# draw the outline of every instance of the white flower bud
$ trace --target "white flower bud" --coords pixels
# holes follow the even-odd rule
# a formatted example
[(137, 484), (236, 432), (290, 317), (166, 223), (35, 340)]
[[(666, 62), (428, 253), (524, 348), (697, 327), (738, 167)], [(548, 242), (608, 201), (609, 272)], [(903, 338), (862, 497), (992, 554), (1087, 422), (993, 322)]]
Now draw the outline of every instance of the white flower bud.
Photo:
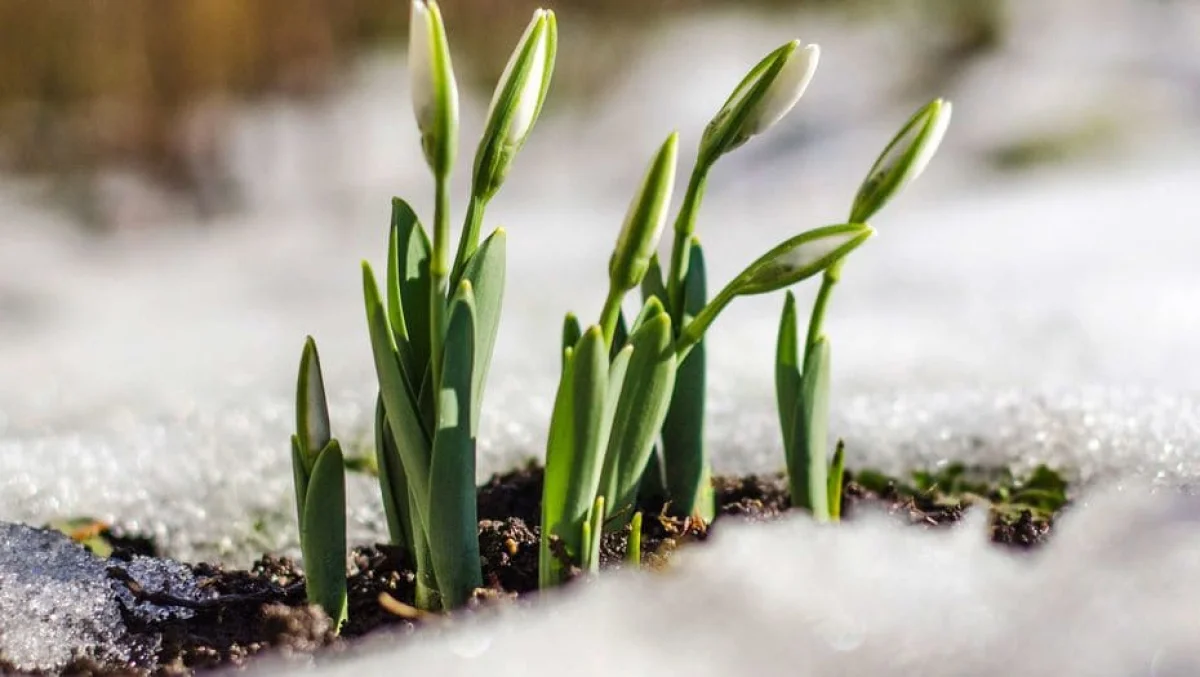
[(678, 133), (672, 133), (661, 147), (651, 164), (637, 194), (631, 203), (611, 258), (609, 268), (610, 279), (614, 288), (624, 290), (631, 289), (639, 284), (647, 271), (650, 260), (656, 249), (665, 223), (673, 189), (677, 159)]
[(435, 175), (441, 177), (448, 176), (452, 167), (457, 143), (458, 107), (458, 92), (441, 13), (435, 0), (412, 0), (410, 20), (409, 66), (414, 112), (422, 138), (422, 147), (428, 163)]
[(733, 294), (739, 296), (765, 293), (786, 287), (818, 273), (847, 254), (871, 237), (875, 231), (867, 224), (845, 224), (814, 229), (793, 237), (777, 246), (750, 265), (729, 285)]
[(942, 99), (935, 99), (917, 112), (891, 141), (873, 165), (857, 194), (851, 212), (851, 221), (860, 222), (868, 220), (883, 207), (888, 201), (922, 173), (937, 150), (949, 125), (952, 112), (952, 104)]
[(479, 197), (490, 199), (502, 183), (516, 154), (524, 143), (541, 110), (553, 73), (557, 43), (557, 26), (554, 12), (538, 8), (511, 56), (496, 87), (490, 104), (484, 133), (476, 156), (475, 177), (476, 191)]
[(706, 129), (701, 144), (702, 151), (712, 159), (737, 148), (778, 122), (794, 107), (805, 91), (815, 72), (819, 60), (820, 50), (816, 44), (801, 47), (800, 40), (794, 40), (778, 48), (758, 63), (744, 78)]

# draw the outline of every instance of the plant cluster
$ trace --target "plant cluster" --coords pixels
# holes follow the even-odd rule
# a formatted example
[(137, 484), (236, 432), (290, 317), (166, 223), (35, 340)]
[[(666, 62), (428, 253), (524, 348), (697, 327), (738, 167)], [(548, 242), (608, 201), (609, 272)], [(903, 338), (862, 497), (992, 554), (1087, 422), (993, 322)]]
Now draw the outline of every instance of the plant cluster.
[[(794, 296), (785, 301), (776, 365), (777, 395), (793, 503), (821, 519), (837, 518), (844, 456), (840, 446), (830, 465), (826, 449), (830, 342), (821, 331), (825, 308), (846, 256), (875, 234), (866, 222), (927, 165), (949, 123), (950, 104), (937, 99), (917, 112), (879, 157), (860, 188), (845, 222), (804, 231), (769, 249), (709, 299), (704, 252), (694, 231), (709, 174), (715, 163), (782, 119), (802, 96), (818, 65), (819, 47), (795, 40), (772, 51), (749, 71), (703, 132), (673, 228), (672, 245), (665, 269), (655, 253), (671, 208), (679, 140), (672, 132), (655, 153), (626, 214), (608, 265), (608, 294), (596, 322), (586, 325), (568, 313), (562, 329), (561, 372), (546, 445), (539, 578), (542, 587), (558, 585), (576, 569), (597, 572), (602, 534), (631, 526), (630, 563), (640, 561), (640, 497), (657, 496), (676, 514), (708, 522), (714, 513), (708, 454), (704, 442), (706, 368), (703, 337), (719, 315), (738, 297), (774, 292), (821, 273), (824, 277), (803, 345), (797, 337)], [(557, 42), (557, 21), (552, 11), (536, 10), (495, 89), (473, 165), (471, 189), (455, 257), (451, 259), (449, 182), (457, 151), (458, 95), (445, 28), (435, 0), (413, 0), (409, 52), (414, 111), (435, 190), (432, 236), (406, 201), (393, 199), (383, 291), (368, 263), (363, 264), (364, 300), (378, 383), (375, 428), (375, 461), (391, 539), (411, 553), (416, 566), (418, 607), (446, 611), (463, 605), (481, 584), (475, 498), (476, 439), (487, 373), (499, 324), (505, 279), (505, 231), (498, 228), (479, 241), (487, 205), (497, 193), (540, 113), (553, 75)], [(331, 433), (316, 345), (310, 338), (304, 348), (297, 388), (297, 432), (292, 441), (297, 509), (310, 598), (339, 623), (346, 614), (344, 458)], [(622, 311), (626, 295), (640, 289), (641, 307), (630, 324)]]

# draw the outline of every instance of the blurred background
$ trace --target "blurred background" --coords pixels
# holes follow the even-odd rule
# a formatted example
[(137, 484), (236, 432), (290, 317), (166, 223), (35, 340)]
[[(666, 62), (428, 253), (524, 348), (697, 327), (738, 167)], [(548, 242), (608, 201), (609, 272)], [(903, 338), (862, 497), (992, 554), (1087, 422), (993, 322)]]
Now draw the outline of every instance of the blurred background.
[[(778, 43), (794, 37), (822, 44), (822, 63), (809, 93), (785, 123), (720, 163), (700, 231), (721, 249), (712, 276), (728, 276), (780, 236), (842, 218), (859, 179), (906, 115), (934, 95), (955, 100), (954, 126), (930, 173), (877, 224), (887, 236), (849, 274), (841, 324), (847, 387), (866, 389), (1090, 379), (1169, 381), (1200, 323), (1183, 285), (1196, 241), (1188, 228), (1200, 115), (1200, 2), (1181, 0), (545, 0), (559, 15), (561, 42), (558, 72), (545, 114), (488, 218), (513, 232), (509, 303), (515, 319), (497, 357), (500, 384), (553, 379), (549, 366), (560, 313), (598, 307), (608, 247), (647, 157), (670, 128), (680, 129), (687, 149), (746, 69)], [(330, 344), (332, 380), (369, 401), (370, 370), (361, 324), (355, 260), (380, 257), (390, 194), (428, 207), (431, 189), (416, 141), (404, 65), (409, 5), (397, 0), (3, 0), (0, 11), (0, 424), (21, 427), (114, 410), (140, 415), (256, 394), (284, 397), (304, 333)], [(458, 197), (493, 83), (537, 2), (525, 0), (444, 0), (443, 6), (464, 101)], [(777, 298), (741, 309), (714, 347), (716, 364), (738, 367), (771, 346)], [(1169, 320), (1185, 328), (1161, 352), (1135, 355), (1136, 331)], [(762, 390), (770, 371), (754, 360), (746, 389), (738, 390), (739, 369), (725, 377), (734, 393)], [(1139, 322), (1119, 322), (1117, 306), (1139, 306)], [(1149, 248), (1138, 253), (1119, 241), (1131, 232)], [(1148, 267), (1159, 271), (1157, 280), (1136, 286)]]

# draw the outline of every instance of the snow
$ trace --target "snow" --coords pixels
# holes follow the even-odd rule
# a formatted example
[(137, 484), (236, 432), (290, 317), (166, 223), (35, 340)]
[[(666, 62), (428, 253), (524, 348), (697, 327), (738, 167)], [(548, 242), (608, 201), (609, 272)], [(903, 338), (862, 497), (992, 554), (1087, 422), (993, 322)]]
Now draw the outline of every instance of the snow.
[(147, 664), (158, 647), (148, 637), (130, 635), (125, 617), (140, 622), (190, 617), (192, 610), (164, 607), (136, 601), (127, 586), (108, 575), (110, 567), (120, 568), (144, 588), (194, 600), (204, 597), (187, 567), (176, 562), (139, 557), (127, 562), (109, 561), (94, 555), (61, 533), (0, 522), (0, 661), (20, 671), (38, 671), (62, 669), (73, 661), (89, 661), (112, 671)]
[[(730, 530), (663, 577), (613, 577), (574, 595), (421, 642), (371, 641), (357, 657), (329, 664), (330, 674), (429, 664), (452, 674), (638, 670), (706, 674), (787, 669), (798, 674), (1190, 674), (1195, 671), (1200, 535), (1191, 487), (1200, 479), (1200, 314), (1194, 193), (1200, 164), (1187, 150), (1195, 141), (1194, 104), (1169, 83), (1194, 61), (1194, 44), (1150, 21), (1111, 21), (1127, 33), (1101, 46), (1089, 38), (1087, 17), (1126, 17), (1133, 0), (1070, 1), (1039, 23), (1035, 3), (1012, 3), (1022, 38), (940, 91), (894, 92), (918, 67), (877, 30), (854, 31), (822, 14), (804, 18), (803, 38), (823, 45), (822, 68), (792, 117), (719, 163), (700, 222), (713, 288), (788, 234), (843, 219), (863, 173), (919, 100), (943, 94), (955, 102), (954, 124), (928, 172), (874, 220), (880, 234), (849, 259), (827, 320), (834, 360), (835, 433), (847, 437), (850, 466), (901, 470), (955, 459), (1026, 466), (1045, 462), (1067, 469), (1085, 490), (1048, 549), (1032, 559), (1017, 558), (986, 546), (978, 521), (946, 538), (871, 520), (828, 530), (803, 521)], [(401, 193), (427, 213), (430, 194), (397, 54), (366, 59), (337, 98), (315, 110), (277, 101), (238, 112), (232, 147), (249, 208), (201, 228), (162, 228), (101, 241), (80, 241), (65, 218), (30, 203), (15, 180), (0, 187), (0, 519), (33, 524), (85, 514), (151, 534), (181, 559), (217, 558), (244, 566), (263, 550), (295, 552), (287, 438), (294, 424), (291, 391), (304, 335), (312, 333), (320, 346), (337, 435), (351, 452), (367, 449), (374, 392), (356, 262), (382, 259), (389, 196)], [(593, 318), (602, 301), (608, 253), (647, 156), (673, 125), (692, 142), (745, 68), (768, 46), (796, 36), (789, 22), (730, 16), (675, 25), (611, 84), (611, 103), (590, 103), (588, 119), (548, 108), (487, 218), (509, 230), (508, 310), (497, 345), (482, 434), (480, 475), (541, 455), (554, 384), (559, 321), (569, 308)], [(770, 381), (778, 296), (736, 302), (710, 334), (712, 442), (719, 471), (775, 470), (782, 465)], [(1015, 176), (992, 173), (978, 158), (990, 148), (1097, 109), (1121, 114), (1120, 153)], [(0, 625), (5, 657), (80, 645), (99, 630), (74, 626), (69, 643), (35, 625)], [(373, 482), (351, 479), (352, 540), (381, 539), (386, 530)], [(463, 155), (473, 146), (487, 100), (464, 94)], [(113, 610), (87, 583), (63, 583), (86, 609)], [(1092, 60), (1045, 58), (1064, 41), (1094, 49)], [(1179, 2), (1159, 11), (1192, 16)], [(1134, 48), (1153, 38), (1155, 53)]]

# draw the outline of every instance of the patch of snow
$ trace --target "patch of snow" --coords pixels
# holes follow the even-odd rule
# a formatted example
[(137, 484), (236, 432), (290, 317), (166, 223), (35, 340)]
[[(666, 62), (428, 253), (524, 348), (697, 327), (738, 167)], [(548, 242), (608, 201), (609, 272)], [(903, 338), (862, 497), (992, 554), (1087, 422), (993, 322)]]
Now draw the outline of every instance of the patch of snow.
[(127, 562), (101, 559), (59, 532), (0, 522), (0, 664), (24, 671), (58, 671), (75, 661), (87, 661), (113, 671), (146, 664), (158, 647), (152, 637), (129, 634), (124, 613), (141, 622), (190, 617), (192, 610), (164, 607), (136, 600), (126, 586), (108, 575), (109, 567), (120, 568), (146, 589), (195, 600), (205, 597), (187, 567), (176, 562), (140, 557)]

